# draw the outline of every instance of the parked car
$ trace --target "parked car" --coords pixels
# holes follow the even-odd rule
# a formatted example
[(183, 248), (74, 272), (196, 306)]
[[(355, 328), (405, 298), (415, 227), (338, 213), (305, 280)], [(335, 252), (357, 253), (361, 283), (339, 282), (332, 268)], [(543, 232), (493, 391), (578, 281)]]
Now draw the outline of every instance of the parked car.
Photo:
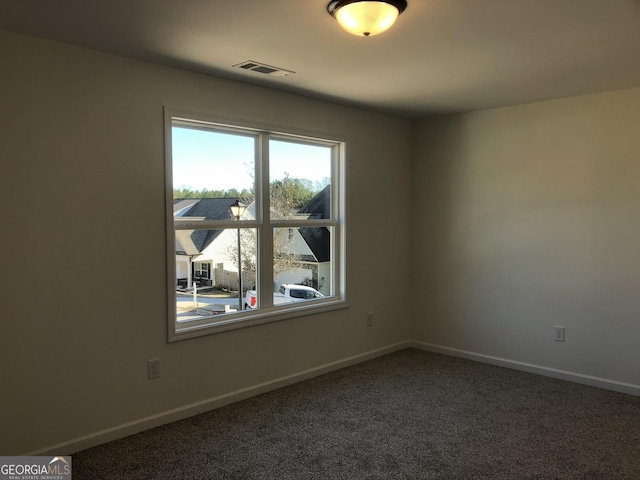
[[(320, 298), (324, 298), (324, 295), (316, 290), (310, 287), (302, 285), (284, 284), (280, 286), (279, 291), (273, 293), (273, 301), (274, 305), (279, 305), (287, 303), (297, 302)], [(249, 290), (246, 292), (245, 303), (245, 309), (252, 309), (257, 307), (257, 296), (255, 290)]]

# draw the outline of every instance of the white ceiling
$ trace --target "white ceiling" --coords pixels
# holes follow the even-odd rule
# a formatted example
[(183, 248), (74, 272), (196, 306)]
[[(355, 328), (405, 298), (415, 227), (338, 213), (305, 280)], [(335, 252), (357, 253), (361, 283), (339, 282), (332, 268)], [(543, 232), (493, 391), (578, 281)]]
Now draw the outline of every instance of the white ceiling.
[[(408, 0), (408, 7), (389, 32), (373, 37), (357, 37), (344, 32), (326, 11), (326, 0), (0, 0), (0, 29), (30, 34), (201, 72), (410, 117), (421, 117), (436, 113), (467, 111), (640, 86), (640, 0)], [(231, 67), (249, 59), (297, 72), (290, 76), (277, 78)]]

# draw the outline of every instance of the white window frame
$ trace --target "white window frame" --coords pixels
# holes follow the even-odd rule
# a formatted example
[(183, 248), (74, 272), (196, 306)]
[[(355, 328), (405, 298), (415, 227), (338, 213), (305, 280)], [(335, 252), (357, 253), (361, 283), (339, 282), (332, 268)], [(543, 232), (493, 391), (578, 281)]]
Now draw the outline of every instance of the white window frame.
[[(338, 136), (301, 131), (293, 128), (272, 126), (216, 117), (165, 107), (164, 112), (165, 142), (165, 204), (166, 214), (168, 338), (169, 342), (253, 326), (348, 307), (346, 292), (346, 141)], [(175, 121), (184, 125), (225, 133), (247, 135), (256, 137), (256, 183), (255, 188), (256, 220), (242, 220), (241, 228), (253, 228), (257, 230), (258, 270), (257, 275), (259, 308), (221, 315), (180, 324), (176, 320), (176, 297), (175, 278), (176, 274), (175, 233), (173, 210), (172, 128)], [(269, 190), (269, 143), (270, 139), (326, 146), (332, 148), (331, 181), (331, 219), (305, 219), (302, 226), (298, 220), (270, 219)], [(322, 299), (277, 306), (273, 306), (273, 270), (271, 264), (273, 256), (273, 228), (294, 228), (301, 227), (327, 227), (331, 229), (332, 295)], [(200, 221), (191, 223), (180, 221), (181, 228), (208, 229), (234, 228), (228, 221)]]

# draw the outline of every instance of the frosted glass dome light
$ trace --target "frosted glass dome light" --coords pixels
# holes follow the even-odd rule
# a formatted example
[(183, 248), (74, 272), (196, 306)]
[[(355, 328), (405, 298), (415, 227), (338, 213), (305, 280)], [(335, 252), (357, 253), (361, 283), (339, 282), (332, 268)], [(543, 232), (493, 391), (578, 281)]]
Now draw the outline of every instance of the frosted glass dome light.
[(355, 35), (362, 36), (371, 36), (376, 35), (385, 31), (392, 26), (398, 17), (407, 8), (407, 2), (403, 0), (381, 0), (377, 1), (363, 0), (333, 0), (327, 7), (328, 12), (333, 16), (346, 31)]

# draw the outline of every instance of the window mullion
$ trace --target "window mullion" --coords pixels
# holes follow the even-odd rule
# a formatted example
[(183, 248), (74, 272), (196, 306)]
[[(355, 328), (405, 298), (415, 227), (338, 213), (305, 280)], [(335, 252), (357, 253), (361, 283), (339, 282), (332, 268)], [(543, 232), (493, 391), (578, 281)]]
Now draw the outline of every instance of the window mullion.
[(236, 229), (240, 224), (240, 228), (257, 228), (261, 225), (258, 221), (250, 220), (241, 220), (239, 224), (235, 219), (231, 221), (227, 220), (222, 221), (200, 221), (196, 222), (184, 221), (174, 221), (174, 230), (197, 230)]
[(258, 289), (259, 305), (264, 308), (273, 305), (273, 270), (271, 266), (273, 255), (273, 237), (270, 216), (269, 174), (269, 136), (266, 134), (261, 134), (258, 138), (257, 166), (258, 170), (258, 184), (259, 194), (255, 197), (260, 199), (260, 212), (262, 223), (262, 227), (258, 236), (258, 279), (259, 277)]
[(338, 224), (336, 221), (328, 219), (315, 219), (307, 220), (309, 219), (299, 220), (286, 220), (288, 219), (281, 220), (277, 219), (270, 222), (272, 228), (278, 228), (297, 227), (301, 228), (310, 227), (332, 227)]
[(346, 206), (346, 195), (347, 189), (346, 185), (347, 175), (346, 171), (348, 162), (343, 159), (347, 159), (346, 145), (343, 143), (335, 146), (333, 150), (333, 165), (332, 177), (334, 180), (334, 192), (332, 195), (332, 214), (338, 222), (336, 228), (332, 246), (331, 246), (334, 257), (334, 264), (333, 273), (334, 279), (333, 295), (339, 296), (345, 299), (346, 295), (347, 274), (346, 270), (346, 219), (347, 215)]

